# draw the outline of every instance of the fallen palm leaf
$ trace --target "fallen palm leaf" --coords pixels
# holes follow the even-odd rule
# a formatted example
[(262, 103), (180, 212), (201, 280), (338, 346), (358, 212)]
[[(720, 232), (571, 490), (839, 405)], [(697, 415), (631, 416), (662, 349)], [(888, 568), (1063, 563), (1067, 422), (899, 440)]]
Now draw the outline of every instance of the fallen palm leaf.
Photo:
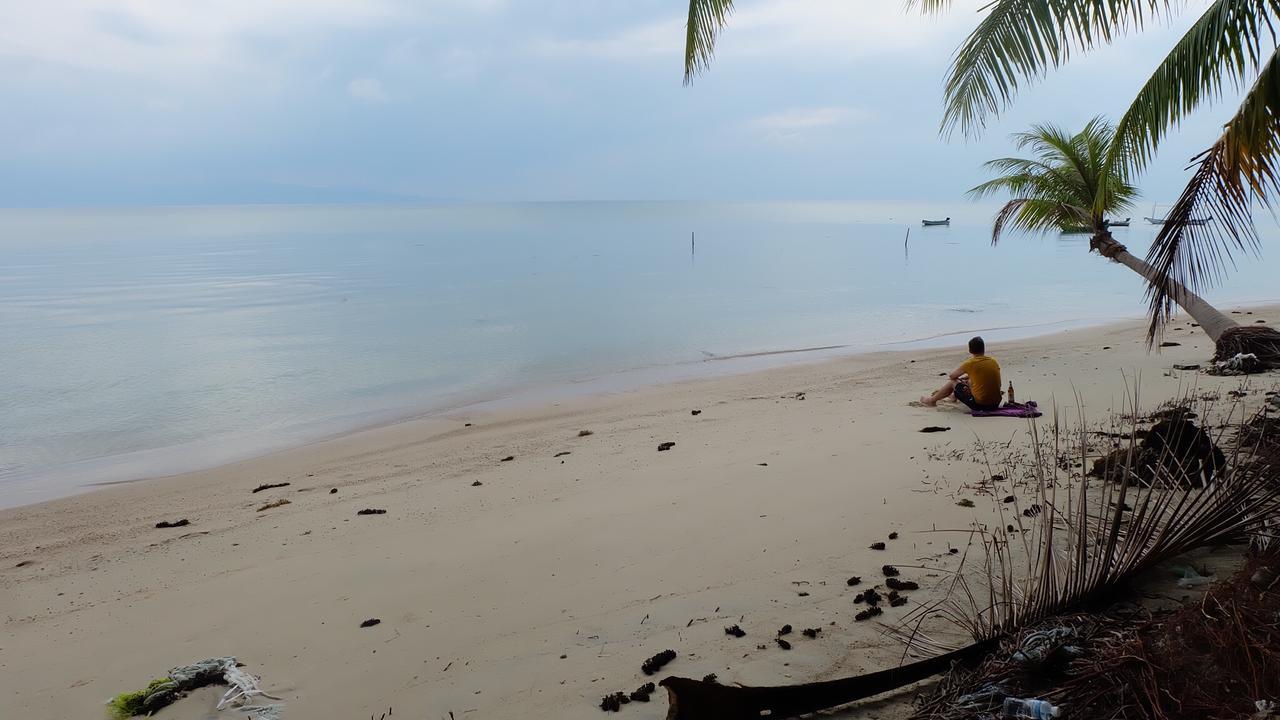
[[(1138, 470), (1130, 466), (1116, 481), (1091, 491), (1090, 481), (1074, 468), (1087, 467), (1089, 443), (1082, 419), (1077, 450), (1067, 450), (1055, 411), (1052, 437), (1041, 439), (1036, 421), (1030, 423), (1033, 471), (1037, 486), (1039, 543), (1033, 543), (1023, 531), (1023, 518), (1015, 512), (1007, 525), (1002, 503), (994, 503), (1001, 520), (993, 530), (978, 526), (974, 534), (980, 544), (981, 585), (972, 584), (961, 567), (942, 601), (923, 606), (903, 620), (902, 627), (918, 628), (929, 618), (965, 629), (973, 642), (954, 650), (915, 630), (897, 632), (914, 650), (934, 653), (935, 657), (882, 671), (838, 680), (779, 687), (731, 687), (671, 676), (659, 683), (669, 691), (668, 720), (743, 720), (762, 717), (784, 718), (825, 709), (880, 694), (949, 670), (956, 663), (978, 659), (1014, 632), (1116, 590), (1136, 574), (1193, 549), (1235, 540), (1261, 530), (1280, 512), (1280, 486), (1270, 474), (1239, 471), (1239, 450), (1217, 477), (1196, 487), (1188, 480), (1192, 473), (1171, 449), (1179, 443), (1168, 443), (1158, 458), (1149, 487), (1137, 486)], [(1133, 450), (1139, 434), (1135, 419), (1127, 436)], [(1138, 417), (1136, 391), (1130, 418)]]

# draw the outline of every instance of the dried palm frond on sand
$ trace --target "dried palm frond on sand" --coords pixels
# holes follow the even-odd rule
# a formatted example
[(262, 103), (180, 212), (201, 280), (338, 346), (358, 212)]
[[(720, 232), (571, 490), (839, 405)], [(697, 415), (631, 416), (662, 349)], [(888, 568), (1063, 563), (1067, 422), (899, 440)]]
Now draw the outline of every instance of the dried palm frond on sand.
[[(1268, 713), (1254, 713), (1280, 702), (1280, 594), (1276, 579), (1280, 566), (1280, 554), (1269, 552), (1253, 555), (1229, 580), (1213, 585), (1200, 600), (1171, 611), (1152, 614), (1138, 604), (1102, 614), (1055, 617), (1043, 627), (1026, 630), (1010, 638), (978, 666), (955, 669), (918, 708), (916, 720), (973, 720), (992, 717), (1004, 696), (1042, 697), (1066, 708), (1070, 716), (1088, 718), (1186, 720), (1213, 718), (1269, 717)], [(1050, 637), (1051, 643), (1034, 659), (1024, 649), (1038, 637)]]
[[(996, 504), (997, 525), (975, 527), (963, 561), (941, 601), (921, 606), (904, 620), (897, 633), (911, 649), (933, 657), (879, 672), (832, 681), (780, 687), (732, 687), (671, 676), (660, 683), (669, 690), (669, 720), (743, 720), (762, 717), (791, 717), (880, 694), (946, 671), (956, 662), (979, 659), (1004, 640), (1053, 616), (1108, 597), (1141, 572), (1196, 548), (1231, 542), (1268, 531), (1268, 525), (1280, 512), (1280, 483), (1274, 472), (1245, 471), (1239, 459), (1249, 451), (1237, 446), (1206, 483), (1179, 452), (1184, 443), (1165, 437), (1157, 457), (1138, 468), (1141, 433), (1134, 418), (1126, 434), (1129, 451), (1121, 456), (1126, 471), (1114, 475), (1119, 482), (1100, 482), (1085, 477), (1090, 445), (1082, 419), (1078, 436), (1064, 433), (1055, 412), (1050, 437), (1042, 438), (1037, 423), (1030, 422), (1031, 456), (1028, 469), (1039, 512), (1027, 514)], [(937, 623), (965, 630), (971, 642), (959, 648), (949, 647), (922, 630)], [(1136, 390), (1130, 418), (1138, 416)]]

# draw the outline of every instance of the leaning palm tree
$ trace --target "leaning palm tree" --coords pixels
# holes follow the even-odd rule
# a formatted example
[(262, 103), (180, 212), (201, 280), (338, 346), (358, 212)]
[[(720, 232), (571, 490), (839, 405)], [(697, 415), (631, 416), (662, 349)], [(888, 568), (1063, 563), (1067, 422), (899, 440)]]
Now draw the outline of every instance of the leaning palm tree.
[[(1075, 135), (1053, 125), (1038, 125), (1013, 137), (1016, 148), (1030, 152), (1031, 158), (1009, 157), (990, 161), (984, 166), (1001, 175), (968, 191), (976, 199), (1005, 194), (1010, 198), (994, 217), (992, 243), (997, 244), (1009, 229), (1032, 233), (1068, 231), (1085, 231), (1091, 234), (1090, 250), (1125, 266), (1152, 282), (1158, 281), (1158, 271), (1113, 238), (1107, 218), (1131, 207), (1139, 192), (1126, 178), (1126, 159), (1123, 152), (1115, 152), (1116, 130), (1101, 117), (1092, 120)], [(1216, 343), (1235, 322), (1173, 279), (1164, 280), (1171, 285), (1169, 296), (1189, 314)]]
[[(1256, 203), (1267, 205), (1280, 193), (1280, 48), (1276, 48), (1275, 29), (1280, 22), (1280, 0), (1214, 0), (1158, 66), (1117, 124), (1113, 150), (1133, 178), (1146, 167), (1166, 135), (1197, 107), (1219, 100), (1226, 89), (1245, 91), (1243, 101), (1214, 144), (1191, 161), (1195, 172), (1168, 215), (1146, 258), (1154, 271), (1148, 286), (1151, 317), (1149, 339), (1155, 341), (1170, 317), (1181, 290), (1197, 291), (1221, 279), (1237, 253), (1256, 251), (1260, 245), (1251, 214)], [(987, 121), (1010, 105), (1020, 88), (1068, 61), (1071, 56), (1110, 43), (1124, 35), (1167, 20), (1186, 5), (1179, 0), (991, 0), (982, 7), (980, 22), (957, 50), (945, 86), (944, 135), (958, 130), (972, 137), (982, 132)], [(685, 84), (709, 66), (717, 36), (733, 10), (733, 0), (690, 0), (685, 55)], [(1253, 350), (1280, 361), (1280, 333), (1268, 328), (1230, 327), (1216, 340), (1219, 355)], [(950, 7), (952, 0), (906, 0), (907, 5), (938, 13)], [(1202, 215), (1212, 218), (1206, 225), (1191, 222)]]

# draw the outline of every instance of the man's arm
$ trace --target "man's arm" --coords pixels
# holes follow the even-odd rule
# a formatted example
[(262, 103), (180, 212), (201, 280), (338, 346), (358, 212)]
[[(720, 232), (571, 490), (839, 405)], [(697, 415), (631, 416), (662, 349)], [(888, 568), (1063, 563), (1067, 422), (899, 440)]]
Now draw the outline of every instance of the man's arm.
[(964, 363), (955, 370), (949, 375), (949, 379), (953, 381), (958, 381), (967, 374)]

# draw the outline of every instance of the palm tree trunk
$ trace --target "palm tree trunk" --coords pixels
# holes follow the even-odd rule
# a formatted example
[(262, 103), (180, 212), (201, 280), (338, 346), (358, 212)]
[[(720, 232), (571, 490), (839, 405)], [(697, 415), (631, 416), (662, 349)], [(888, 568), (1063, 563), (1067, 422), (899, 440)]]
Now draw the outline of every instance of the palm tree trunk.
[[(1181, 284), (1171, 280), (1173, 290), (1170, 294), (1180, 308), (1195, 320), (1206, 334), (1217, 344), (1227, 332), (1239, 326), (1236, 322)], [(1151, 282), (1156, 276), (1156, 270), (1145, 261), (1129, 253), (1124, 245), (1114, 240), (1109, 231), (1097, 234), (1091, 243), (1091, 249), (1097, 250), (1101, 254), (1129, 268)]]
[[(1237, 323), (1202, 298), (1175, 281), (1169, 281), (1174, 287), (1174, 291), (1171, 295), (1180, 308), (1195, 320), (1210, 338), (1217, 343), (1228, 330), (1238, 327)], [(1115, 255), (1113, 259), (1138, 273), (1149, 281), (1155, 277), (1155, 269), (1142, 259), (1122, 250)]]

